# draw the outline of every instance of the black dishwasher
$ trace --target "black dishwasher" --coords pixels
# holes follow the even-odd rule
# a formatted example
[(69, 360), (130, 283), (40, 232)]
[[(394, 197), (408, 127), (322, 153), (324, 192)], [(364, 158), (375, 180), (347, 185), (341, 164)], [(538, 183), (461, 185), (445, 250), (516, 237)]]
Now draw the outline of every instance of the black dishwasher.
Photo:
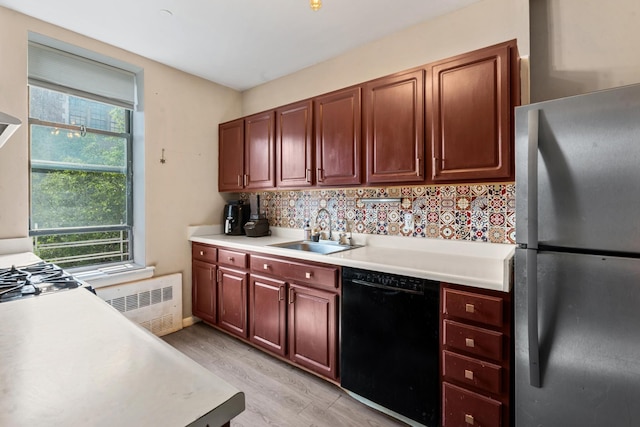
[(439, 418), (439, 283), (428, 280), (345, 267), (342, 271), (341, 353), (340, 361), (341, 386), (349, 392), (426, 426), (437, 426)]

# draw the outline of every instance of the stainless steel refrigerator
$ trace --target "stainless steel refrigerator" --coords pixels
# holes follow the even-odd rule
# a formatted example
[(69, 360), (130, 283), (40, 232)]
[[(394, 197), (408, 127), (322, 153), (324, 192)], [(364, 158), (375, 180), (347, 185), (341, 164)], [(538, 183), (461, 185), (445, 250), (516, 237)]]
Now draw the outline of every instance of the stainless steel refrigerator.
[(534, 104), (516, 108), (516, 238), (518, 245), (515, 263), (515, 427), (606, 426), (640, 426), (640, 84), (613, 89)]

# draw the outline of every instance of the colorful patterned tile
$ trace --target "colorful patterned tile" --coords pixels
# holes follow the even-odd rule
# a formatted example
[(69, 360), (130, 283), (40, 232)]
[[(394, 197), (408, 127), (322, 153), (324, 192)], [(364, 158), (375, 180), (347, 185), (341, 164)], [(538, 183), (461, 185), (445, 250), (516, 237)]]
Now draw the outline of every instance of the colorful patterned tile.
[(456, 235), (456, 234), (455, 230), (453, 226), (448, 225), (441, 228), (440, 233), (440, 237), (444, 239), (455, 239)]
[(488, 234), (488, 238), (490, 242), (495, 243), (502, 243), (505, 241), (506, 233), (505, 228), (501, 227), (490, 227), (487, 234)]
[[(331, 212), (334, 229), (338, 231), (346, 231), (348, 222), (352, 223), (353, 232), (436, 238), (450, 238), (464, 240), (480, 240), (512, 244), (515, 240), (515, 183), (480, 185), (445, 185), (390, 187), (367, 187), (336, 189), (291, 190), (271, 192), (241, 193), (239, 199), (247, 201), (252, 193), (261, 195), (261, 207), (266, 213), (272, 226), (302, 228), (306, 218), (313, 220), (319, 210), (324, 207)], [(364, 204), (359, 200), (366, 197), (401, 197), (401, 203), (390, 203)], [(405, 222), (405, 214), (410, 215), (409, 223)]]

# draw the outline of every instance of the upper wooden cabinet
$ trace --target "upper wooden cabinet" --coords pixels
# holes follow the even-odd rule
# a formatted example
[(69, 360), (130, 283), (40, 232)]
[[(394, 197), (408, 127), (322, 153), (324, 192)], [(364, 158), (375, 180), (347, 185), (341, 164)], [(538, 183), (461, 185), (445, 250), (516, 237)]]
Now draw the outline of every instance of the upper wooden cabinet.
[(239, 191), (243, 189), (244, 165), (244, 119), (240, 119), (230, 122), (224, 123), (219, 126), (219, 164), (218, 162), (219, 191)]
[(514, 180), (514, 134), (513, 123), (514, 107), (520, 103), (519, 65), (516, 40), (496, 45), (381, 78), (220, 125), (219, 191), (232, 191), (319, 186), (348, 186), (357, 185), (458, 183)]
[(307, 187), (313, 185), (313, 129), (312, 100), (307, 100), (276, 109), (276, 187)]
[(366, 157), (366, 179), (367, 183), (418, 182), (423, 181), (425, 177), (424, 152), (425, 145), (424, 134), (424, 69), (408, 73), (386, 77), (366, 83), (363, 90), (363, 111)]
[(449, 181), (467, 181), (513, 179), (514, 172), (513, 157), (513, 107), (519, 103), (519, 83), (516, 42), (511, 41), (454, 57), (430, 65), (432, 81), (431, 87), (432, 91), (431, 101), (427, 106), (427, 122), (431, 129), (431, 178), (434, 182)]
[(273, 111), (268, 111), (219, 125), (219, 191), (237, 191), (273, 188), (275, 184), (275, 170), (274, 151), (275, 123)]
[(316, 150), (316, 180), (318, 185), (327, 186), (361, 184), (361, 98), (360, 87), (352, 87), (314, 98), (313, 105), (314, 115)]
[(244, 145), (245, 149), (244, 153), (245, 157), (244, 161), (245, 173), (244, 187), (249, 190), (271, 188), (275, 187), (274, 156), (274, 138), (275, 134), (274, 123), (274, 111), (270, 111), (253, 115), (245, 118), (244, 127)]

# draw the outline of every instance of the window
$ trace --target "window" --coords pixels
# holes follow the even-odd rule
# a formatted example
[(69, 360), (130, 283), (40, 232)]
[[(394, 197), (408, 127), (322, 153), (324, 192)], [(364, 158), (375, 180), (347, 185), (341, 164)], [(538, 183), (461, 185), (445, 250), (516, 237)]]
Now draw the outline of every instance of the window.
[[(29, 46), (29, 117), (31, 173), (30, 233), (33, 239), (35, 253), (42, 258), (66, 268), (130, 261), (133, 257), (132, 122), (132, 108), (125, 102), (104, 97), (104, 82), (99, 76), (105, 69), (103, 64), (97, 64), (98, 79), (85, 78), (83, 88), (72, 88), (55, 81), (60, 74), (55, 66), (42, 72), (42, 59), (54, 58), (73, 70), (75, 61), (82, 61), (83, 66), (77, 70), (85, 76), (87, 60), (37, 45)], [(96, 94), (91, 92), (91, 82), (96, 82)]]

